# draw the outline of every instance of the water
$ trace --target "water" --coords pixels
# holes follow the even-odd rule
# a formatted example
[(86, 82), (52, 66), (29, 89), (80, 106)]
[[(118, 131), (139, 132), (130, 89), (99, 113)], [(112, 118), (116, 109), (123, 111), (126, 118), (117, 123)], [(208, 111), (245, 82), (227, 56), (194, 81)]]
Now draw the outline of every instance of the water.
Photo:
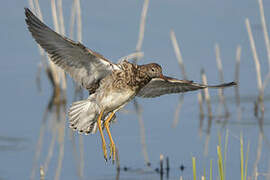
[[(207, 131), (207, 118), (204, 119), (201, 134), (199, 126), (199, 106), (197, 102), (197, 92), (186, 93), (181, 111), (178, 125), (172, 129), (175, 109), (178, 103), (179, 95), (168, 95), (153, 99), (137, 99), (143, 109), (143, 114), (147, 150), (151, 164), (151, 170), (146, 167), (142, 153), (139, 124), (131, 102), (126, 108), (130, 113), (117, 113), (117, 123), (111, 126), (112, 133), (119, 151), (121, 167), (129, 167), (130, 171), (120, 171), (120, 179), (160, 179), (159, 174), (153, 170), (159, 167), (159, 155), (163, 154), (170, 159), (170, 169), (169, 179), (179, 179), (181, 175), (185, 179), (192, 179), (192, 156), (196, 157), (198, 178), (205, 173), (208, 179), (210, 159), (213, 159), (213, 176), (215, 180), (218, 175), (217, 156), (218, 134), (221, 133), (222, 147), (224, 147), (226, 130), (229, 134), (226, 167), (226, 179), (240, 179), (240, 146), (239, 139), (241, 130), (243, 132), (245, 153), (249, 140), (250, 144), (248, 171), (248, 176), (252, 176), (253, 170), (257, 157), (259, 137), (258, 121), (254, 116), (253, 110), (257, 92), (256, 75), (244, 20), (248, 16), (250, 19), (264, 77), (268, 70), (268, 66), (262, 31), (260, 27), (259, 11), (257, 2), (250, 0), (215, 2), (208, 0), (203, 2), (195, 0), (190, 1), (166, 1), (158, 0), (150, 1), (144, 40), (142, 49), (146, 56), (138, 63), (156, 62), (162, 65), (165, 74), (181, 78), (180, 72), (171, 43), (169, 33), (173, 27), (183, 55), (188, 78), (200, 82), (200, 68), (205, 68), (209, 83), (213, 84), (219, 82), (214, 49), (215, 42), (220, 44), (225, 80), (230, 81), (234, 79), (235, 56), (237, 44), (242, 45), (242, 51), (240, 71), (240, 87), (242, 118), (238, 121), (238, 113), (234, 98), (234, 88), (226, 89), (225, 94), (230, 114), (226, 125), (222, 123), (224, 119), (213, 118), (208, 144), (206, 147)], [(0, 179), (30, 179), (39, 135), (42, 125), (42, 118), (48, 102), (52, 94), (52, 88), (43, 71), (41, 75), (42, 93), (38, 92), (35, 82), (35, 78), (40, 57), (35, 43), (27, 30), (24, 20), (23, 7), (28, 7), (27, 1), (6, 1), (1, 8), (0, 14), (1, 28), (1, 54), (0, 79), (2, 83), (0, 96), (1, 102), (0, 151)], [(109, 2), (103, 0), (90, 2), (81, 1), (83, 32), (83, 42), (86, 46), (99, 52), (106, 57), (115, 61), (119, 58), (133, 52), (136, 46), (141, 9), (143, 2), (128, 1)], [(84, 179), (116, 179), (116, 166), (110, 162), (105, 163), (102, 154), (100, 138), (98, 134), (83, 137), (84, 151)], [(66, 123), (63, 163), (61, 174), (61, 179), (78, 179), (76, 162), (73, 151), (73, 147), (69, 131)], [(269, 102), (266, 97), (265, 103), (264, 134), (258, 165), (259, 179), (267, 179), (263, 174), (269, 174), (269, 109)], [(55, 121), (54, 117), (50, 114), (45, 126), (42, 146), (35, 179), (39, 177), (38, 167), (45, 164), (53, 136)], [(46, 179), (53, 179), (57, 170), (59, 151), (58, 140), (56, 135), (56, 141), (46, 175)], [(46, 23), (52, 26), (50, 4), (43, 1), (40, 5)], [(72, 1), (65, 1), (63, 5), (65, 21), (68, 28)], [(218, 91), (210, 90), (214, 115), (218, 113)], [(68, 80), (67, 107), (71, 104), (74, 91), (72, 81)], [(265, 0), (264, 4), (266, 20), (270, 18), (269, 2)], [(77, 148), (79, 144), (78, 135), (75, 135)], [(264, 92), (269, 98), (269, 86)], [(179, 168), (182, 164), (186, 168), (181, 172)], [(208, 152), (205, 156), (205, 148), (208, 147)]]

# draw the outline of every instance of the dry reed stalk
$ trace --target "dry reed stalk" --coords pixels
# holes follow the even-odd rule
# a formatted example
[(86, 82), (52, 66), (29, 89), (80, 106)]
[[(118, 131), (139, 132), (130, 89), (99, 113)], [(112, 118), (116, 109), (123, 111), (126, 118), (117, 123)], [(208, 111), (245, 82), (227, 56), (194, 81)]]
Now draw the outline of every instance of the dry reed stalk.
[(116, 170), (119, 171), (120, 171), (120, 160), (118, 148), (116, 148)]
[[(140, 134), (142, 149), (144, 160), (147, 166), (150, 166), (149, 156), (148, 156), (146, 143), (145, 142), (145, 130), (142, 115), (142, 109), (135, 98), (134, 97), (133, 103), (135, 108), (139, 123), (140, 130)], [(140, 52), (141, 50), (142, 45), (144, 36), (145, 25), (147, 12), (149, 3), (149, 0), (145, 0), (143, 6), (141, 17), (140, 25), (139, 30), (139, 34), (138, 41), (136, 47), (136, 52)], [(138, 63), (136, 62), (140, 59), (136, 58), (134, 59), (134, 63)]]
[(41, 76), (42, 68), (43, 66), (41, 61), (39, 64), (38, 62), (38, 69), (36, 75), (36, 79), (35, 79), (37, 86), (38, 92), (41, 92), (42, 91), (41, 82)]
[[(72, 4), (70, 22), (69, 36), (72, 40), (74, 37), (73, 38), (74, 29), (75, 19), (77, 16), (77, 41), (82, 42), (82, 28), (81, 19), (80, 4), (79, 0), (73, 0)], [(79, 177), (81, 178), (83, 177), (84, 161), (84, 148), (83, 150), (84, 145), (83, 140), (83, 136), (81, 135), (79, 135), (79, 156), (77, 155), (77, 151), (74, 134), (72, 130), (70, 130), (70, 138), (72, 142), (73, 151), (73, 155), (75, 159), (77, 166), (77, 172)], [(77, 98), (82, 99), (83, 97), (83, 92), (80, 86), (74, 83), (75, 89), (74, 97), (73, 101), (77, 100)]]
[[(77, 21), (77, 40), (82, 43), (82, 26), (81, 13), (80, 0), (76, 0), (76, 5)], [(84, 163), (84, 148), (83, 150), (84, 145), (83, 140), (83, 136), (81, 135), (79, 135), (79, 144), (80, 160), (80, 164), (79, 174), (82, 178), (83, 175)], [(81, 93), (82, 95), (82, 90)]]
[[(207, 156), (208, 154), (208, 149), (210, 137), (210, 131), (212, 123), (212, 119), (213, 115), (212, 114), (211, 101), (209, 93), (208, 88), (206, 88), (202, 91), (204, 91), (204, 96), (207, 104), (208, 112), (208, 122), (206, 136), (204, 152), (204, 155)], [(204, 71), (204, 69), (202, 69), (201, 72), (202, 83), (206, 85), (207, 85), (207, 79), (206, 75)]]
[(82, 26), (81, 15), (80, 0), (76, 0), (77, 15), (77, 40), (80, 42), (82, 42)]
[(203, 104), (203, 100), (201, 91), (199, 91), (197, 96), (198, 96), (199, 107), (200, 111), (200, 117), (204, 117)]
[(47, 108), (43, 116), (43, 119), (41, 127), (39, 131), (39, 136), (38, 141), (36, 147), (35, 155), (34, 156), (33, 167), (32, 167), (30, 179), (33, 180), (35, 179), (35, 175), (38, 162), (38, 161), (40, 157), (41, 152), (43, 143), (43, 139), (45, 131), (46, 126), (45, 122), (47, 118), (48, 112)]
[[(208, 110), (208, 117), (211, 118), (214, 116), (212, 114), (211, 101), (209, 93), (208, 88), (206, 88), (202, 91), (204, 91), (204, 96), (207, 104)], [(202, 69), (201, 72), (202, 83), (206, 85), (207, 85), (207, 79), (206, 75), (204, 71), (204, 69)]]
[[(220, 49), (218, 44), (215, 45), (216, 58), (217, 66), (219, 73), (219, 75), (220, 83), (224, 83), (224, 76), (222, 63), (220, 53)], [(228, 117), (229, 116), (229, 112), (227, 107), (226, 102), (224, 95), (224, 89), (220, 88), (222, 89), (218, 89), (219, 95), (220, 104), (222, 104), (224, 108), (225, 113), (225, 117)]]
[[(44, 134), (45, 134), (46, 122), (48, 118), (48, 116), (52, 109), (53, 99), (54, 101), (54, 96), (53, 94), (48, 103), (43, 115), (41, 127), (39, 131), (39, 136), (34, 157), (34, 160), (32, 169), (30, 179), (33, 180), (35, 179), (35, 175), (38, 161), (40, 158), (40, 156), (42, 149)], [(48, 77), (50, 77), (49, 74)], [(54, 79), (49, 79), (52, 80)]]
[[(187, 75), (186, 74), (184, 65), (181, 51), (180, 50), (179, 45), (176, 38), (175, 34), (173, 30), (171, 30), (170, 35), (172, 43), (175, 53), (179, 66), (181, 70), (182, 77), (185, 79), (187, 79)], [(184, 102), (184, 94), (181, 94), (179, 100), (177, 107), (175, 111), (175, 114), (173, 123), (172, 127), (176, 127), (179, 122), (179, 116), (183, 102)]]
[(239, 77), (240, 67), (241, 53), (242, 49), (240, 45), (238, 45), (236, 51), (236, 58), (235, 75), (235, 81), (237, 84), (238, 85), (234, 87), (235, 91), (235, 96), (237, 108), (238, 116), (237, 114), (238, 120), (241, 120), (242, 116), (242, 111), (240, 105), (240, 101), (239, 84)]
[(237, 107), (238, 106), (240, 105), (240, 101), (239, 86), (239, 79), (240, 65), (241, 55), (241, 51), (242, 49), (240, 45), (237, 46), (236, 55), (236, 59), (235, 74), (235, 81), (237, 84), (238, 85), (234, 87), (235, 89), (235, 93)]
[(77, 9), (76, 6), (77, 5), (76, 0), (73, 0), (72, 4), (70, 19), (69, 36), (72, 40), (73, 38), (73, 33), (74, 31), (73, 32), (74, 28), (75, 21), (76, 9)]
[(145, 164), (149, 167), (151, 165), (148, 154), (147, 149), (145, 138), (145, 130), (143, 121), (141, 113), (140, 115), (139, 113), (138, 117), (140, 128), (140, 134), (142, 147), (142, 151), (144, 158)]
[(177, 106), (175, 111), (174, 118), (173, 122), (172, 127), (175, 128), (179, 122), (179, 117), (180, 113), (184, 100), (184, 94), (181, 94), (179, 97), (178, 105)]
[[(60, 32), (59, 22), (58, 17), (60, 18), (61, 16), (63, 17), (63, 15), (62, 15), (58, 16), (57, 12), (55, 0), (51, 0), (51, 7), (53, 20), (54, 28), (56, 32), (62, 34), (62, 32)], [(54, 75), (55, 81), (57, 85), (60, 85), (60, 82), (62, 82), (62, 87), (64, 91), (66, 88), (66, 81), (65, 74), (63, 70), (56, 66), (55, 66), (57, 73), (57, 75)], [(62, 4), (60, 1), (60, 8), (62, 8), (61, 4)], [(61, 10), (60, 10), (61, 12), (63, 11)], [(64, 22), (63, 18), (62, 20)], [(63, 27), (62, 27), (63, 29), (65, 28)]]
[(58, 128), (58, 139), (59, 149), (58, 164), (56, 170), (55, 176), (54, 178), (55, 180), (59, 180), (60, 179), (61, 169), (62, 171), (62, 166), (64, 155), (64, 145), (65, 131), (66, 117), (66, 108), (64, 103), (62, 107), (63, 108), (62, 111)]
[(262, 145), (263, 135), (260, 131), (259, 135), (257, 143), (258, 142), (257, 148), (257, 152), (256, 159), (254, 163), (253, 170), (253, 176), (255, 180), (257, 180), (258, 176), (258, 164), (261, 158)]
[(55, 32), (60, 33), (59, 29), (58, 18), (56, 17), (58, 17), (56, 9), (56, 5), (55, 0), (51, 0), (51, 7), (52, 13), (53, 21)]
[(268, 67), (268, 72), (264, 79), (263, 85), (263, 89), (265, 89), (269, 82), (270, 78), (270, 45), (268, 32), (266, 23), (265, 19), (263, 3), (262, 0), (258, 0), (260, 12), (261, 21), (264, 37), (266, 49), (267, 51), (268, 63), (269, 69)]
[[(52, 97), (49, 102), (43, 117), (43, 122), (40, 131), (40, 135), (34, 160), (34, 163), (38, 160), (40, 155), (43, 142), (43, 138), (45, 129), (45, 121), (49, 112), (53, 110), (53, 117), (59, 118), (59, 111), (60, 107), (65, 107), (65, 94), (62, 90), (66, 89), (65, 75), (63, 71), (59, 69), (53, 64), (51, 60), (48, 59), (49, 68), (46, 63), (45, 58), (41, 58), (45, 60), (42, 61), (47, 73), (48, 77), (52, 84), (54, 88), (54, 92)], [(58, 125), (56, 125), (52, 133), (52, 137), (48, 152), (48, 155), (45, 161), (45, 165), (43, 169), (44, 173), (47, 171), (49, 162), (52, 156), (56, 137), (57, 135), (56, 130), (59, 130), (58, 138), (63, 140), (59, 141), (60, 148), (59, 159), (58, 164), (58, 168), (56, 174), (57, 178), (57, 172), (61, 172), (63, 155), (64, 148), (63, 143), (65, 123), (62, 123), (65, 122), (65, 111), (62, 117), (61, 124), (57, 124), (58, 122), (60, 121), (52, 121)], [(55, 3), (55, 0), (51, 0), (51, 4), (53, 19), (55, 30), (61, 34), (64, 34), (64, 21), (62, 13), (62, 1), (60, 0), (58, 2), (58, 9), (60, 13), (59, 17), (61, 22), (61, 32), (59, 32), (59, 27)], [(38, 0), (35, 0), (35, 6), (33, 6), (33, 0), (30, 5), (35, 10), (38, 17), (42, 20), (42, 13), (41, 13)], [(31, 179), (35, 179), (35, 163), (32, 171)], [(40, 54), (45, 57), (44, 49), (40, 48)], [(60, 82), (62, 82), (62, 89), (60, 89)]]
[[(53, 114), (57, 119), (59, 114), (58, 110), (63, 104), (62, 104), (65, 100), (62, 100), (63, 97), (65, 99), (65, 94), (63, 95), (61, 90), (59, 86), (60, 84), (60, 77), (62, 77), (61, 81), (62, 83), (62, 89), (66, 89), (65, 75), (63, 71), (59, 69), (49, 60), (50, 68), (51, 75), (50, 77), (52, 78), (51, 81), (54, 86), (54, 93), (52, 98), (46, 111), (50, 110), (54, 107), (56, 107), (56, 108)], [(53, 138), (52, 136), (50, 147), (49, 145), (48, 155), (45, 162), (45, 166), (44, 168), (45, 172), (47, 171), (49, 162), (53, 153), (54, 146), (56, 137), (56, 128), (53, 133)], [(57, 32), (62, 33), (60, 32), (59, 32), (59, 28), (56, 10), (55, 1), (56, 0), (52, 0), (51, 3), (52, 12), (55, 29)], [(64, 127), (55, 126), (55, 128), (58, 127), (58, 129), (65, 128), (65, 123), (61, 124), (60, 125)], [(60, 1), (58, 8), (60, 8), (60, 12), (62, 12), (61, 7), (62, 9), (62, 4)], [(59, 130), (59, 134), (58, 133), (58, 138), (62, 138), (59, 135), (61, 133), (61, 130)], [(65, 112), (62, 118), (64, 122), (65, 120)], [(39, 7), (38, 2), (39, 1), (36, 1), (37, 3), (36, 7)], [(64, 31), (64, 27), (62, 27), (62, 32)], [(59, 71), (62, 76), (59, 77)], [(60, 145), (60, 147), (64, 147), (61, 144)], [(40, 8), (38, 11), (41, 13)], [(60, 17), (64, 18), (61, 14)], [(64, 20), (63, 19), (60, 21), (64, 22)], [(53, 122), (57, 124), (57, 121)], [(64, 149), (59, 148), (63, 151)], [(57, 163), (60, 164), (62, 163)]]
[[(46, 62), (44, 56), (45, 58), (44, 54), (44, 50), (38, 45), (39, 50), (41, 57), (41, 62), (38, 66), (38, 70), (36, 78), (36, 82), (37, 86), (39, 92), (41, 92), (41, 85), (40, 80), (41, 82), (40, 78), (42, 66), (43, 64), (44, 68), (47, 68)], [(37, 1), (36, 4), (37, 8), (35, 8), (34, 3), (34, 1), (33, 0), (28, 0), (29, 5), (30, 7), (30, 9), (32, 12), (39, 11), (36, 13), (40, 19), (42, 19), (39, 7), (38, 2), (38, 0), (35, 1)], [(39, 10), (36, 10), (37, 9)]]
[(210, 138), (210, 134), (207, 133), (206, 136), (204, 146), (204, 156), (207, 157), (208, 156), (209, 144)]
[[(58, 0), (57, 3), (58, 10), (59, 14), (58, 14), (60, 24), (59, 22), (59, 28), (60, 34), (64, 35), (65, 37), (65, 31), (64, 20), (63, 13), (62, 4), (62, 0)], [(67, 86), (66, 81), (66, 77), (65, 73), (61, 68), (60, 72), (60, 76), (62, 84), (60, 85), (62, 85), (62, 89), (65, 91)]]
[(145, 25), (147, 12), (149, 3), (149, 0), (145, 0), (143, 6), (141, 17), (140, 25), (139, 30), (139, 34), (138, 41), (136, 46), (136, 50), (137, 52), (141, 51), (141, 49), (144, 37)]
[(184, 79), (187, 79), (187, 75), (186, 74), (184, 65), (181, 51), (180, 50), (179, 45), (176, 38), (175, 33), (173, 30), (171, 30), (170, 35), (172, 43), (175, 53), (176, 57), (178, 61), (179, 66), (181, 70), (182, 75)]
[[(78, 13), (79, 10), (80, 12), (80, 7), (76, 7), (79, 6), (80, 6), (80, 2), (76, 2), (80, 0), (73, 0), (72, 5), (71, 11), (70, 22), (69, 37), (72, 39), (74, 39), (73, 35), (74, 33), (74, 29), (75, 19), (77, 16), (77, 37), (76, 35), (77, 41), (82, 42), (82, 29), (81, 16), (81, 12)], [(75, 89), (73, 101), (77, 100), (77, 99), (81, 100), (83, 97), (83, 92), (82, 88), (78, 84), (74, 83)], [(73, 134), (72, 130), (71, 132), (70, 130), (71, 134)], [(78, 17), (79, 16), (81, 17)]]
[(265, 19), (263, 4), (262, 0), (258, 0), (260, 12), (261, 22), (264, 36), (265, 44), (267, 52), (268, 61), (269, 69), (269, 73), (270, 71), (270, 43), (268, 34), (267, 27)]
[(39, 0), (35, 0), (34, 3), (35, 1), (35, 10), (37, 14), (37, 17), (43, 21), (43, 17), (41, 12), (39, 4)]
[(59, 19), (59, 29), (61, 34), (64, 35), (65, 35), (65, 31), (64, 20), (63, 13), (62, 4), (62, 0), (58, 0), (57, 2), (57, 6), (59, 14), (58, 13), (59, 17), (58, 15)]
[[(57, 73), (56, 66), (51, 62), (53, 61), (49, 60), (48, 59), (49, 67), (53, 75), (54, 81), (54, 82), (59, 84), (59, 79)], [(36, 13), (38, 18), (42, 21), (43, 21), (43, 19), (39, 4), (39, 1), (37, 0), (33, 1), (35, 2), (35, 10), (34, 10)], [(45, 53), (43, 49), (38, 45), (40, 53), (42, 57), (45, 57)], [(44, 66), (44, 68), (47, 68), (46, 63), (47, 62), (43, 61), (42, 62)], [(42, 58), (42, 60), (44, 59), (46, 58)]]
[(264, 91), (262, 83), (261, 72), (260, 64), (259, 59), (257, 53), (255, 44), (249, 20), (250, 19), (246, 18), (245, 23), (246, 23), (246, 27), (247, 29), (250, 42), (250, 45), (252, 50), (253, 58), (255, 65), (257, 77), (257, 85), (259, 92), (258, 99), (258, 103), (260, 106), (261, 113), (264, 114), (264, 106), (263, 101)]
[(253, 37), (251, 28), (250, 23), (248, 18), (247, 17), (245, 21), (248, 34), (250, 42), (251, 50), (252, 50), (253, 58), (255, 65), (257, 76), (257, 85), (260, 95), (262, 95), (263, 91), (262, 86), (261, 69), (259, 59), (257, 53), (255, 44), (254, 39)]
[[(38, 0), (35, 0), (33, 3), (33, 0), (29, 0), (29, 2), (28, 0), (30, 8), (34, 13), (35, 11), (35, 13), (40, 20), (43, 21), (42, 13), (41, 13), (39, 4)], [(41, 55), (43, 56), (44, 54), (44, 50), (38, 45), (39, 50)]]
[[(40, 19), (43, 21), (43, 19), (39, 4), (38, 0), (35, 0), (33, 3), (33, 0), (29, 0), (29, 4), (32, 11), (36, 13), (36, 14), (39, 18)], [(47, 69), (47, 66), (45, 52), (39, 45), (36, 46), (38, 46), (41, 57), (41, 62), (45, 69), (46, 67)]]
[(62, 168), (63, 161), (64, 155), (64, 143), (61, 143), (61, 144), (59, 148), (58, 162), (57, 165), (55, 174), (54, 178), (55, 180), (59, 180), (60, 178), (60, 176)]
[(204, 118), (203, 105), (203, 101), (201, 91), (199, 91), (198, 94), (198, 100), (200, 112), (199, 119), (200, 119), (199, 124), (199, 136), (202, 137), (202, 133), (203, 123)]
[(145, 138), (146, 140), (145, 135), (145, 131), (144, 124), (142, 116), (142, 109), (140, 105), (138, 103), (136, 99), (134, 99), (134, 104), (138, 119), (140, 130), (140, 135), (142, 148), (142, 152), (144, 157), (145, 163), (148, 166), (150, 166), (149, 156), (148, 156), (146, 143)]
[(55, 119), (53, 119), (52, 122), (53, 123), (52, 128), (53, 128), (52, 131), (52, 136), (50, 144), (48, 149), (48, 153), (44, 163), (44, 171), (47, 175), (47, 172), (51, 158), (52, 157), (55, 144), (57, 132), (58, 126), (59, 126), (57, 120)]
[(35, 9), (33, 0), (28, 0), (28, 3), (31, 11), (34, 11)]
[(269, 82), (270, 78), (270, 71), (269, 71), (266, 76), (263, 83), (263, 90), (266, 88)]

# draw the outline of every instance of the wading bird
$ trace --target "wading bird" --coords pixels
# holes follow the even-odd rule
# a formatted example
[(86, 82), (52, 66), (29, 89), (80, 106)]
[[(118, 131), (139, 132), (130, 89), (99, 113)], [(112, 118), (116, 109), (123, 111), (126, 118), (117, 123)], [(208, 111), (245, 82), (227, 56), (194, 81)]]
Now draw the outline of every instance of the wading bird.
[(51, 60), (69, 74), (72, 78), (89, 92), (89, 98), (79, 101), (73, 103), (68, 112), (69, 120), (69, 124), (72, 129), (84, 134), (95, 133), (98, 128), (102, 141), (102, 146), (105, 160), (107, 160), (107, 152), (105, 139), (103, 133), (104, 127), (108, 134), (110, 141), (110, 157), (113, 156), (113, 162), (115, 159), (115, 145), (109, 129), (109, 125), (116, 118), (115, 113), (136, 96), (147, 98), (152, 98), (167, 94), (184, 92), (207, 88), (222, 88), (235, 85), (234, 82), (222, 84), (215, 86), (210, 86), (196, 83), (186, 80), (180, 80), (163, 75), (161, 66), (155, 63), (141, 65), (133, 64), (127, 61), (123, 61), (118, 64), (114, 64), (99, 54), (87, 48), (79, 42), (75, 42), (55, 32), (43, 23), (27, 8), (25, 8), (26, 21), (29, 30), (36, 41), (48, 54)]

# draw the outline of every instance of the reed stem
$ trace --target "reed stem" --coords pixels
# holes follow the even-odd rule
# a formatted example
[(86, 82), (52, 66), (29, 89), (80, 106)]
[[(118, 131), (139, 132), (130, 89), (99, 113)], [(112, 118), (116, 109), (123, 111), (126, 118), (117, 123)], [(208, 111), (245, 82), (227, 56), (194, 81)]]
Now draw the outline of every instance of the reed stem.
[[(204, 96), (207, 104), (208, 110), (208, 117), (211, 118), (214, 116), (212, 114), (211, 101), (209, 93), (208, 88), (204, 88), (206, 89), (203, 89), (204, 93)], [(207, 79), (204, 69), (201, 70), (202, 83), (206, 85), (207, 85)]]
[(250, 23), (248, 18), (247, 17), (245, 21), (248, 34), (250, 42), (251, 50), (252, 50), (253, 58), (255, 65), (257, 77), (257, 85), (259, 92), (260, 96), (264, 95), (263, 94), (262, 82), (261, 73), (261, 69), (259, 59), (257, 53), (255, 44), (254, 39), (253, 37), (251, 28)]
[(141, 49), (144, 37), (145, 25), (147, 12), (149, 3), (149, 0), (145, 0), (143, 6), (141, 17), (140, 25), (139, 30), (139, 34), (138, 41), (136, 46), (136, 50), (137, 52), (141, 51)]
[[(224, 83), (224, 76), (222, 62), (220, 54), (220, 49), (218, 44), (215, 45), (216, 59), (218, 69), (220, 82), (221, 84)], [(229, 112), (226, 104), (226, 100), (224, 94), (224, 90), (225, 89), (221, 88), (219, 90), (218, 88), (219, 95), (220, 105), (223, 105), (225, 113), (225, 117), (228, 117), (229, 116)]]
[(182, 76), (185, 79), (187, 79), (187, 75), (186, 74), (184, 65), (181, 51), (180, 50), (179, 45), (176, 38), (174, 30), (171, 30), (170, 35), (172, 43), (175, 53), (179, 66), (181, 70)]

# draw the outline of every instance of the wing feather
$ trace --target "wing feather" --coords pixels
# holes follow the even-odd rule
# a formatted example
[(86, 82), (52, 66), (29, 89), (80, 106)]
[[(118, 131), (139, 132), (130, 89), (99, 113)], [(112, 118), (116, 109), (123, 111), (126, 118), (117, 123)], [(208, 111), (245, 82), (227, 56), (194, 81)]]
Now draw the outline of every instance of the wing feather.
[(183, 93), (189, 91), (194, 91), (199, 89), (210, 88), (223, 88), (235, 85), (237, 84), (233, 82), (229, 83), (226, 83), (214, 86), (210, 86), (201, 84), (195, 83), (192, 81), (184, 80), (180, 80), (169, 77), (165, 77), (165, 79), (161, 78), (154, 78), (145, 86), (138, 92), (137, 96), (145, 98), (151, 98), (160, 96), (166, 94), (179, 93)]
[(78, 83), (87, 89), (110, 73), (111, 73), (113, 69), (120, 69), (117, 65), (112, 63), (101, 55), (87, 48), (81, 43), (77, 43), (55, 32), (43, 23), (27, 8), (25, 8), (26, 21), (29, 30), (36, 41), (49, 55), (50, 59), (57, 65), (59, 66), (72, 76), (72, 78)]

